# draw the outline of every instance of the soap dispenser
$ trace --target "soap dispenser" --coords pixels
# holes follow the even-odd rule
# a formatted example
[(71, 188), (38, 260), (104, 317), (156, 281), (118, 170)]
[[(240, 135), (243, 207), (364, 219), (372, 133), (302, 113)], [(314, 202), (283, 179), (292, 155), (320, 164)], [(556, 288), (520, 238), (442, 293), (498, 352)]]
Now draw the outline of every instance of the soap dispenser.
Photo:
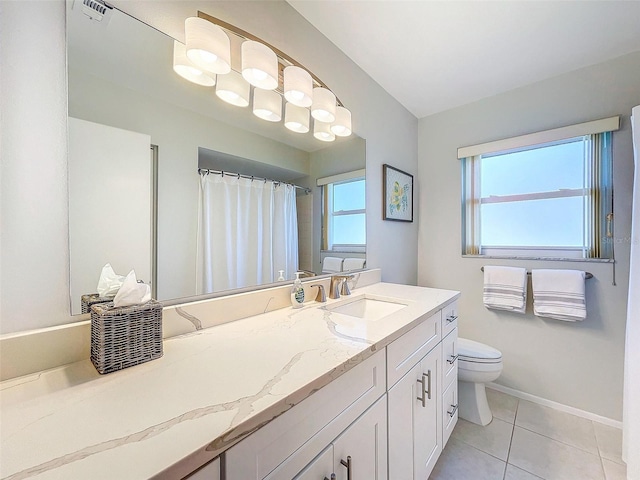
[(300, 272), (296, 272), (295, 275), (296, 275), (291, 292), (291, 303), (293, 308), (301, 308), (303, 305), (305, 297), (305, 293), (300, 278), (299, 279)]

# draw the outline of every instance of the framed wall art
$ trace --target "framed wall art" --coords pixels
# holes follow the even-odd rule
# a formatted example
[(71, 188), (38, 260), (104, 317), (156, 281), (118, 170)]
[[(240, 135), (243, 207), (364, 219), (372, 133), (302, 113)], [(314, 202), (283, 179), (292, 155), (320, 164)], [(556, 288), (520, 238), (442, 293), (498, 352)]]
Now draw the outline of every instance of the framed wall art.
[(413, 176), (405, 172), (395, 168), (387, 164), (383, 164), (383, 219), (397, 221), (413, 222)]

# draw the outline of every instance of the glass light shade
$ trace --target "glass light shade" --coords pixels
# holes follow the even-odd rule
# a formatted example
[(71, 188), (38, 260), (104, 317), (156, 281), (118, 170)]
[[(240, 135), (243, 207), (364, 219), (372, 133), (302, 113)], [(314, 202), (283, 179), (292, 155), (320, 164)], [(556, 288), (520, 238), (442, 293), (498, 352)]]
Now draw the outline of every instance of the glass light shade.
[(335, 134), (331, 131), (330, 126), (332, 124), (315, 120), (314, 123), (314, 134), (313, 132), (314, 137), (321, 141), (330, 142), (335, 140)]
[(252, 85), (260, 89), (272, 90), (278, 87), (278, 60), (276, 54), (268, 47), (256, 41), (247, 40), (241, 44), (241, 54), (242, 76)]
[(351, 112), (347, 109), (341, 106), (337, 106), (336, 111), (336, 117), (335, 121), (331, 125), (331, 130), (335, 135), (343, 137), (349, 136), (352, 132), (351, 127)]
[(291, 103), (285, 103), (285, 118), (284, 125), (288, 129), (298, 133), (305, 133), (309, 132), (309, 111), (307, 108), (301, 107)]
[(193, 63), (204, 71), (219, 74), (225, 74), (230, 72), (230, 40), (226, 33), (218, 26), (204, 19), (197, 17), (186, 18), (185, 25), (186, 51), (188, 57)]
[(313, 100), (311, 108), (311, 114), (313, 118), (320, 121), (320, 122), (331, 123), (335, 121), (336, 106), (336, 96), (329, 90), (322, 87), (317, 87), (313, 89)]
[(226, 102), (236, 106), (245, 107), (249, 106), (250, 85), (244, 80), (240, 74), (234, 71), (232, 71), (225, 75), (219, 75), (217, 78), (216, 93), (217, 96)]
[(215, 85), (215, 76), (212, 76), (204, 72), (189, 60), (186, 54), (186, 46), (178, 41), (174, 41), (173, 62), (173, 68), (176, 73), (187, 80), (202, 86), (211, 86)]
[(253, 106), (253, 113), (258, 117), (265, 120), (273, 122), (279, 122), (282, 118), (282, 98), (279, 93), (271, 90), (254, 89)]
[(284, 69), (284, 95), (287, 101), (294, 105), (301, 107), (309, 107), (312, 105), (313, 83), (311, 75), (305, 70), (296, 66), (289, 66)]

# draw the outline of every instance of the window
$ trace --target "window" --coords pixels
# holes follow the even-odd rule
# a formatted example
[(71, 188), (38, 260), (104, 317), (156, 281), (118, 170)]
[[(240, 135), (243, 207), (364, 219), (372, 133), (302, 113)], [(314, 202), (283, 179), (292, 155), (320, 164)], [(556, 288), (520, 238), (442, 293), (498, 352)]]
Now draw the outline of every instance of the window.
[(325, 184), (323, 188), (323, 234), (322, 249), (326, 250), (355, 252), (364, 251), (366, 242), (365, 205), (365, 181), (363, 177), (351, 179)]
[[(463, 254), (495, 256), (560, 258), (612, 258), (611, 246), (613, 207), (611, 153), (611, 131), (561, 138), (557, 138), (581, 130), (575, 128), (603, 121), (599, 121), (472, 147), (465, 147), (459, 151), (474, 153), (463, 157)], [(537, 143), (532, 140), (550, 140)]]

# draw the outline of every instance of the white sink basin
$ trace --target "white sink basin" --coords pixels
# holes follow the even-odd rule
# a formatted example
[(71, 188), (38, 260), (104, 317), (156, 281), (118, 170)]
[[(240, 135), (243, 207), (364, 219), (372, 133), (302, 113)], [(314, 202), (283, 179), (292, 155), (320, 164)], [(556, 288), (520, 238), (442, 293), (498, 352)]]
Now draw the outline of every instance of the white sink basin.
[(330, 312), (360, 318), (369, 321), (376, 321), (400, 310), (407, 307), (409, 303), (404, 303), (399, 300), (365, 294), (349, 297), (339, 302), (323, 307)]

